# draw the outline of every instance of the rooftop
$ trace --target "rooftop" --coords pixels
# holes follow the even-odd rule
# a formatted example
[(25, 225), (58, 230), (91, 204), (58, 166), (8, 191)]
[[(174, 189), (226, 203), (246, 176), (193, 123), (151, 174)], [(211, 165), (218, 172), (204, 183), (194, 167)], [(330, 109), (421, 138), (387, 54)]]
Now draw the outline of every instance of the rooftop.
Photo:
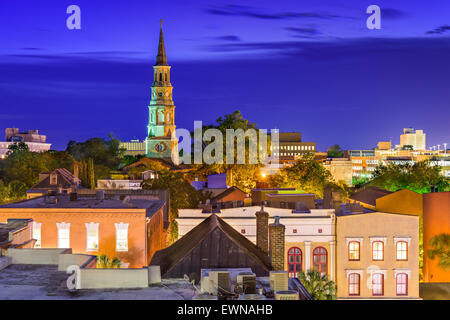
[(11, 231), (19, 230), (20, 229), (24, 227), (28, 224), (30, 220), (28, 219), (10, 219), (9, 218), (8, 223), (0, 223), (0, 244), (9, 240), (9, 235)]
[(191, 300), (195, 292), (192, 286), (182, 279), (164, 279), (162, 285), (136, 289), (108, 289), (80, 290), (75, 293), (71, 293), (67, 288), (66, 283), (68, 276), (65, 272), (59, 272), (56, 265), (12, 265), (0, 271), (0, 300), (177, 300)]
[(71, 200), (69, 195), (58, 195), (54, 196), (44, 196), (18, 202), (1, 205), (0, 209), (9, 208), (24, 208), (28, 209), (41, 208), (46, 208), (50, 209), (54, 208), (61, 209), (139, 209), (146, 209), (148, 212), (153, 213), (159, 210), (164, 204), (164, 200), (156, 200), (153, 196), (139, 195), (134, 195), (123, 197), (123, 199), (119, 196), (112, 197), (101, 200), (90, 197), (78, 197), (77, 200)]
[[(264, 211), (268, 212), (270, 217), (280, 216), (282, 218), (329, 218), (332, 212), (333, 214), (335, 209), (310, 209), (310, 213), (293, 213), (293, 209), (279, 208), (265, 206)], [(256, 218), (255, 213), (261, 210), (261, 206), (250, 206), (246, 207), (241, 207), (222, 209), (217, 214), (220, 218), (224, 218), (247, 219), (252, 219)], [(206, 218), (213, 213), (202, 213), (202, 209), (179, 209), (179, 219), (194, 218)]]

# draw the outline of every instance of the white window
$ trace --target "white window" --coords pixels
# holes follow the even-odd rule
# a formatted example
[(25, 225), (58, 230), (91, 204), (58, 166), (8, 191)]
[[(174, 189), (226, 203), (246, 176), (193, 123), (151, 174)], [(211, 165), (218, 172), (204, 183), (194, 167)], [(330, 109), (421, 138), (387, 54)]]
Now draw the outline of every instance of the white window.
[(61, 223), (57, 223), (58, 233), (58, 248), (70, 248), (70, 223), (67, 223), (63, 222)]
[(36, 240), (34, 247), (35, 248), (41, 248), (41, 227), (42, 223), (38, 223), (34, 221), (33, 222), (33, 233), (32, 238)]
[(128, 251), (128, 223), (125, 223), (121, 222), (119, 223), (115, 223), (116, 231), (116, 251)]
[(99, 223), (95, 223), (91, 222), (92, 223), (85, 223), (87, 236), (87, 243), (86, 250), (89, 251), (98, 251), (99, 235), (98, 228), (99, 230)]

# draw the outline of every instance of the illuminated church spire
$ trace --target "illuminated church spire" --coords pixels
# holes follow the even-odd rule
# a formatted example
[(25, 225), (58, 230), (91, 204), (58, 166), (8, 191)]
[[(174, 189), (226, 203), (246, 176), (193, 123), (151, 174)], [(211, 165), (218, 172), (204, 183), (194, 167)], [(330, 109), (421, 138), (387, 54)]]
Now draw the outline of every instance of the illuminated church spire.
[(147, 157), (154, 158), (171, 158), (174, 163), (178, 163), (178, 141), (175, 134), (176, 129), (175, 122), (175, 107), (172, 98), (172, 94), (173, 88), (170, 81), (170, 71), (171, 67), (167, 64), (167, 59), (165, 49), (162, 26), (162, 19), (161, 25), (156, 63), (153, 67), (153, 82), (151, 88), (151, 98), (149, 106), (149, 121), (147, 127), (146, 152)]
[(166, 55), (164, 42), (163, 31), (162, 26), (163, 20), (160, 20), (161, 24), (161, 28), (160, 31), (158, 49), (157, 60), (155, 66), (167, 66), (167, 59)]

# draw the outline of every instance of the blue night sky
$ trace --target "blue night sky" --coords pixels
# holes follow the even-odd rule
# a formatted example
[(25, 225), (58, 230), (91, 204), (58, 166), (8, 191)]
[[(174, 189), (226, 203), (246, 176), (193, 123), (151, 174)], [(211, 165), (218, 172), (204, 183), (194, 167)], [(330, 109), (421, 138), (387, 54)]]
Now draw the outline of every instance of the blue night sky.
[[(55, 149), (64, 149), (69, 140), (83, 141), (94, 136), (104, 137), (111, 132), (121, 139), (145, 138), (152, 77), (152, 66), (155, 62), (160, 19), (164, 20), (164, 32), (168, 62), (172, 67), (177, 127), (192, 129), (194, 119), (210, 123), (220, 116), (238, 110), (261, 128), (278, 128), (282, 131), (301, 131), (304, 141), (315, 141), (320, 151), (337, 142), (345, 149), (373, 148), (378, 140), (390, 140), (397, 144), (403, 127), (413, 127), (426, 130), (428, 146), (450, 141), (450, 1), (386, 0), (320, 0), (237, 1), (135, 0), (123, 1), (77, 0), (0, 0), (0, 129), (13, 126), (23, 129), (38, 129), (47, 136)], [(81, 7), (81, 30), (68, 30), (66, 26), (66, 9), (71, 3)], [(366, 26), (366, 8), (373, 3), (381, 7), (381, 30), (369, 30)]]

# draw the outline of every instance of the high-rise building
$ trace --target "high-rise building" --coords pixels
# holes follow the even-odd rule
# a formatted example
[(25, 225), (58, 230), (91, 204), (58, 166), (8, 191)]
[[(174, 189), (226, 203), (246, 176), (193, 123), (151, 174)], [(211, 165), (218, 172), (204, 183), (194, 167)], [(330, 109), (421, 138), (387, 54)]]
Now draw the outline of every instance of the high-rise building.
[(146, 156), (152, 158), (162, 158), (171, 159), (176, 165), (178, 162), (178, 141), (175, 133), (175, 107), (172, 98), (172, 92), (173, 88), (170, 81), (170, 71), (171, 67), (167, 64), (167, 59), (165, 49), (162, 26), (161, 22), (158, 50), (156, 63), (153, 67), (154, 73), (154, 80), (151, 89), (151, 99), (149, 107), (149, 120), (147, 128), (147, 137), (145, 141), (146, 147)]
[(403, 132), (404, 132), (400, 137), (400, 148), (404, 148), (406, 146), (412, 146), (413, 150), (426, 150), (426, 134), (422, 131), (424, 130), (416, 130), (413, 128), (404, 128)]
[(39, 134), (38, 130), (29, 130), (25, 132), (21, 132), (18, 128), (5, 128), (5, 141), (0, 143), (0, 158), (2, 159), (7, 157), (9, 149), (9, 146), (13, 145), (13, 144), (22, 142), (26, 144), (31, 152), (44, 152), (49, 150), (51, 146), (51, 143), (46, 143), (46, 135)]

